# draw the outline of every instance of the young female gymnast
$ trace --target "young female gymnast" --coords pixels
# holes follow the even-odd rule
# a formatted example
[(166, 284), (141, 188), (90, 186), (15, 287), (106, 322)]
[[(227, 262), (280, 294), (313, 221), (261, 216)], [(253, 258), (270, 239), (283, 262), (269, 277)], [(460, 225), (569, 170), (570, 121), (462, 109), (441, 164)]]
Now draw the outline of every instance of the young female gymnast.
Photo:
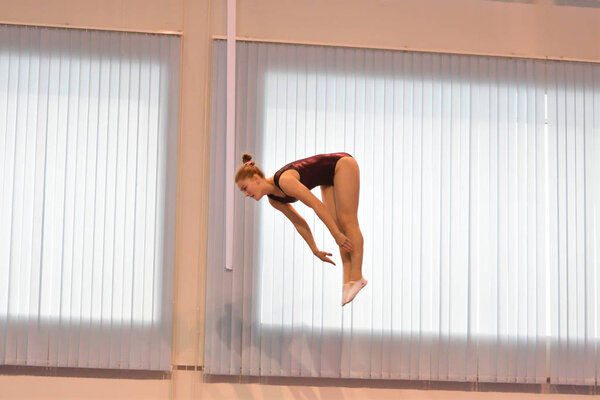
[[(357, 215), (359, 199), (359, 167), (354, 158), (346, 153), (334, 153), (314, 156), (289, 163), (276, 172), (274, 176), (266, 178), (264, 174), (255, 164), (250, 155), (246, 154), (242, 156), (243, 165), (236, 172), (235, 183), (245, 195), (259, 201), (266, 193), (272, 206), (283, 213), (294, 225), (296, 229), (309, 246), (315, 256), (325, 262), (336, 265), (328, 256), (333, 255), (318, 249), (308, 225), (290, 203), (299, 200), (314, 210), (317, 215), (327, 227), (338, 245), (343, 265), (343, 277), (342, 306), (352, 301), (357, 294), (368, 282), (362, 275), (363, 237), (359, 227)], [(322, 202), (309, 191), (320, 185), (322, 196)]]

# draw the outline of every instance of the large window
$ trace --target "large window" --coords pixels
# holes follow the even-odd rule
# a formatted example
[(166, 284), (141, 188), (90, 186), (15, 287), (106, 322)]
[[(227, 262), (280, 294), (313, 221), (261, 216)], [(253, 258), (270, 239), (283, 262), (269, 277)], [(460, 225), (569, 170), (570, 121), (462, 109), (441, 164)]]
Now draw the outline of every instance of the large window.
[(170, 359), (174, 206), (178, 92), (179, 38), (166, 36), (8, 26), (0, 26), (0, 318), (0, 364), (143, 369), (169, 369)]
[[(238, 43), (238, 78), (236, 155), (250, 151), (268, 176), (288, 162), (317, 153), (344, 151), (353, 154), (362, 169), (359, 219), (365, 240), (363, 271), (370, 283), (351, 305), (341, 309), (341, 261), (336, 253), (337, 268), (316, 259), (288, 221), (265, 201), (258, 203), (236, 196), (234, 272), (223, 270), (224, 184), (234, 184), (224, 175), (224, 71), (225, 45), (216, 42), (213, 84), (213, 145), (207, 315), (207, 373), (475, 381), (545, 382), (549, 374), (552, 383), (595, 383), (598, 303), (597, 222), (600, 114), (600, 69), (597, 65), (500, 58), (249, 43)], [(301, 205), (296, 206), (307, 219), (320, 248), (337, 253), (336, 244), (314, 212)]]

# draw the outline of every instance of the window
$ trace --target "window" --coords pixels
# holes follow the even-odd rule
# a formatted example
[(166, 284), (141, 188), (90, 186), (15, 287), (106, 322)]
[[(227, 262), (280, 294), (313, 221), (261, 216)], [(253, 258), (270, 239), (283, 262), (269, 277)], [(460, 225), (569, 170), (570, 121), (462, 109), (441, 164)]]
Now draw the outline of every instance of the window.
[[(543, 383), (550, 377), (552, 383), (588, 384), (596, 379), (597, 309), (596, 209), (598, 202), (598, 153), (600, 68), (591, 64), (485, 57), (251, 43), (238, 43), (236, 154), (250, 152), (268, 176), (288, 162), (314, 154), (343, 151), (353, 154), (362, 169), (359, 219), (365, 240), (363, 271), (370, 283), (351, 305), (341, 309), (341, 265), (333, 267), (316, 259), (290, 223), (264, 201), (257, 204), (238, 195), (235, 205), (234, 272), (223, 271), (224, 186), (230, 178), (224, 176), (224, 87), (224, 69), (213, 67), (213, 134), (207, 308), (206, 373)], [(336, 254), (336, 244), (313, 211), (297, 206), (312, 228), (318, 247)], [(224, 62), (225, 46), (216, 42), (215, 65)]]
[(0, 320), (5, 327), (0, 335), (0, 359), (3, 364), (17, 364), (141, 369), (169, 369), (171, 281), (173, 263), (174, 179), (177, 127), (179, 38), (165, 36), (9, 26), (0, 26), (0, 197), (2, 204), (0, 233), (3, 239), (0, 245)]

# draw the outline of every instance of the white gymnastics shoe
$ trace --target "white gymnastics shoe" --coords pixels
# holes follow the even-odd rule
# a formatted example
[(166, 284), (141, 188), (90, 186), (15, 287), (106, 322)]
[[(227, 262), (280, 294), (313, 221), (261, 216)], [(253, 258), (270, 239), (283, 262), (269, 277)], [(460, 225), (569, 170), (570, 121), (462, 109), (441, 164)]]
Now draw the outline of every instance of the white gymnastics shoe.
[(347, 299), (350, 292), (351, 287), (353, 282), (348, 282), (344, 284), (343, 283), (342, 296), (342, 306), (344, 306), (349, 301)]
[(344, 297), (345, 303), (343, 304), (346, 304), (352, 301), (361, 289), (365, 287), (368, 282), (366, 279), (362, 278), (360, 280), (347, 282), (351, 284), (351, 285), (346, 297)]

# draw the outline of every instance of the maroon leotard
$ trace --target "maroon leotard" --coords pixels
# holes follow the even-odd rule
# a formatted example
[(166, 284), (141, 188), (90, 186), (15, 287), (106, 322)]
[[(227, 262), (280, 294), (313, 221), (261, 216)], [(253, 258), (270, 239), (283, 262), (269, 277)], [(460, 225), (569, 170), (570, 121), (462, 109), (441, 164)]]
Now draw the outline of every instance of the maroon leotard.
[[(279, 185), (279, 180), (282, 173), (290, 169), (296, 170), (299, 174), (300, 178), (300, 182), (306, 186), (310, 190), (317, 186), (323, 185), (328, 186), (333, 185), (336, 163), (342, 157), (351, 156), (350, 154), (341, 152), (342, 153), (323, 154), (317, 155), (289, 163), (276, 172), (274, 176), (274, 183), (281, 191), (285, 193)], [(298, 200), (290, 196), (280, 197), (269, 194), (268, 197), (274, 200), (285, 203), (291, 203)]]

